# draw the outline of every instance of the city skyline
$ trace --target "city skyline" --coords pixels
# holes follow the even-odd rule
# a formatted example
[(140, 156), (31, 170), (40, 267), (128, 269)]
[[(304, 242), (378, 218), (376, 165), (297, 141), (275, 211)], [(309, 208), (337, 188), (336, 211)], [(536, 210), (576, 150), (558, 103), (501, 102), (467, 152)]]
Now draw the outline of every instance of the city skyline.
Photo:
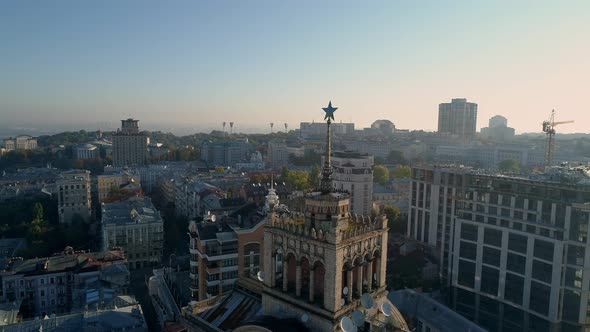
[(447, 5), (386, 2), (373, 2), (361, 5), (350, 2), (305, 2), (297, 6), (274, 2), (244, 3), (179, 3), (165, 6), (152, 2), (127, 2), (114, 6), (61, 1), (50, 5), (27, 2), (4, 3), (0, 12), (0, 51), (0, 116), (3, 126), (63, 130), (67, 128), (96, 129), (99, 123), (116, 123), (129, 116), (140, 120), (146, 129), (169, 128), (221, 129), (222, 121), (235, 121), (237, 130), (266, 132), (268, 119), (297, 129), (299, 122), (323, 120), (316, 110), (330, 99), (343, 110), (341, 122), (353, 122), (359, 127), (367, 127), (376, 119), (390, 119), (401, 129), (436, 131), (438, 105), (454, 98), (464, 98), (478, 104), (477, 129), (487, 126), (488, 119), (495, 115), (505, 116), (518, 133), (541, 132), (541, 124), (555, 107), (558, 120), (573, 120), (577, 122), (558, 128), (559, 133), (587, 132), (589, 105), (583, 87), (590, 73), (590, 48), (581, 42), (590, 38), (590, 4), (582, 1), (569, 2), (567, 6), (552, 2), (472, 4), (458, 1)]

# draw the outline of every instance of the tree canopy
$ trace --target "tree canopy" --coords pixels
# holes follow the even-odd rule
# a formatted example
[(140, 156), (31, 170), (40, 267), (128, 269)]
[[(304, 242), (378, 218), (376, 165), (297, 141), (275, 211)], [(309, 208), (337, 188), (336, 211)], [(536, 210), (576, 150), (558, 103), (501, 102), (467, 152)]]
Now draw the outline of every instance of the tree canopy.
[(398, 165), (393, 171), (391, 175), (393, 179), (407, 178), (411, 176), (411, 168), (410, 166), (402, 165)]
[(498, 165), (498, 168), (502, 171), (514, 173), (519, 173), (521, 167), (519, 162), (515, 160), (511, 159), (501, 161)]
[(389, 179), (389, 171), (385, 166), (381, 165), (375, 165), (373, 168), (373, 181), (380, 184), (385, 185), (388, 183)]

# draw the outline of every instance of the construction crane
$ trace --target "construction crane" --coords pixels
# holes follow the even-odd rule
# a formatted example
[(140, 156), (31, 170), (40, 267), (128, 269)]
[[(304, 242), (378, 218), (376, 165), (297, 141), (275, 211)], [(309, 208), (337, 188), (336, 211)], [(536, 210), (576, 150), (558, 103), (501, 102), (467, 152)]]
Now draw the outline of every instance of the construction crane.
[(549, 120), (543, 122), (542, 127), (543, 125), (543, 132), (545, 132), (547, 136), (546, 148), (545, 159), (545, 166), (551, 166), (553, 157), (554, 147), (554, 142), (555, 128), (557, 125), (564, 124), (573, 123), (573, 120), (555, 122), (555, 110), (553, 109), (550, 116)]

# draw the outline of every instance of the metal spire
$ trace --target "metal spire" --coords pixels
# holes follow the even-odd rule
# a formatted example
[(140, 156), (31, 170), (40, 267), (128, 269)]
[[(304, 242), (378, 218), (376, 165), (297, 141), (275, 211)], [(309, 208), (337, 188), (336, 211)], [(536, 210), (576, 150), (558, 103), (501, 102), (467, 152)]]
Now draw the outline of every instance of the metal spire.
[(322, 177), (320, 183), (320, 189), (323, 194), (329, 193), (333, 191), (332, 173), (331, 158), (331, 120), (334, 120), (334, 112), (338, 109), (331, 106), (331, 101), (330, 100), (328, 107), (322, 109), (326, 112), (324, 119), (327, 119), (327, 135), (326, 154), (324, 164), (322, 170)]

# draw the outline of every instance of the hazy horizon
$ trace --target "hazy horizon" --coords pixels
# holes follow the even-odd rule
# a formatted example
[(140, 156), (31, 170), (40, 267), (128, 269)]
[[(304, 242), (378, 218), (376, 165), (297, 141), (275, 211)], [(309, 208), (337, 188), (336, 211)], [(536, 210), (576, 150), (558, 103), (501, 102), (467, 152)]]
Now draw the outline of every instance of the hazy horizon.
[(0, 127), (33, 127), (42, 130), (95, 129), (108, 122), (117, 128), (120, 119), (131, 117), (141, 120), (140, 125), (147, 130), (173, 128), (220, 129), (223, 121), (236, 123), (235, 132), (257, 130), (270, 133), (269, 122), (275, 122), (275, 132), (284, 130), (283, 123), (296, 130), (300, 122), (323, 121), (322, 109), (330, 99), (337, 108), (336, 121), (353, 122), (359, 128), (367, 127), (376, 119), (389, 119), (402, 129), (436, 131), (439, 104), (459, 97), (478, 104), (477, 130), (487, 125), (490, 116), (503, 115), (517, 132), (541, 132), (541, 124), (555, 107), (558, 120), (576, 120), (573, 124), (557, 127), (558, 133), (588, 133), (590, 103), (585, 93), (590, 72), (590, 2), (574, 1), (564, 3), (547, 1), (525, 2), (496, 1), (491, 3), (456, 1), (451, 3), (306, 1), (295, 4), (271, 1), (243, 2), (204, 2), (107, 1), (92, 3), (65, 0), (52, 2), (12, 1), (0, 5)]

